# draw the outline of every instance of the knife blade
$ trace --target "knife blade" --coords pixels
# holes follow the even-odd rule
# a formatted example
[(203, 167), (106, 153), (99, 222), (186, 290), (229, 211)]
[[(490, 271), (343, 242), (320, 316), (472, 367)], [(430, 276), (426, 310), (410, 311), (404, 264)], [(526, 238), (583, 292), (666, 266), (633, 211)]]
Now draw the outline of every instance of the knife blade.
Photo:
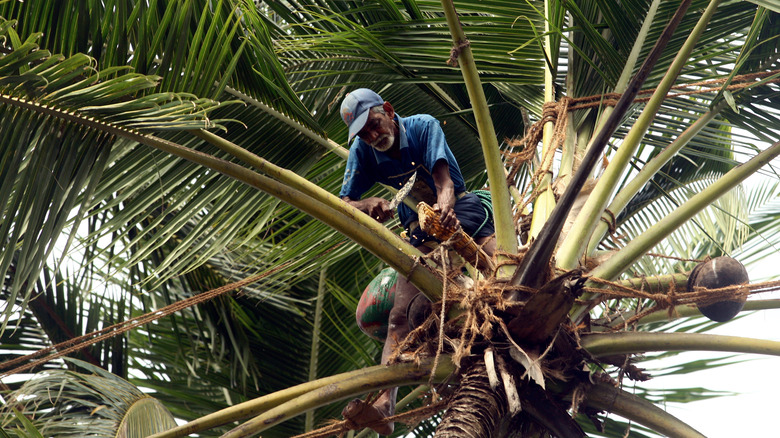
[(412, 175), (396, 194), (392, 199), (389, 205), (390, 210), (394, 210), (410, 192), (416, 180), (417, 171), (415, 171)]

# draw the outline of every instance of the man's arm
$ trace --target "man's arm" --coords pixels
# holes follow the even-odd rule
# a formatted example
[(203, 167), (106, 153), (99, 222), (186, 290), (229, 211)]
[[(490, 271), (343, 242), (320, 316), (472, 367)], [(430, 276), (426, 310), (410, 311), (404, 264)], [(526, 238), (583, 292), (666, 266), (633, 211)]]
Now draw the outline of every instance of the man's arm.
[(457, 226), (458, 221), (453, 208), (456, 201), (456, 197), (454, 191), (454, 184), (450, 177), (449, 166), (446, 160), (441, 159), (435, 163), (432, 173), (437, 192), (437, 203), (434, 208), (440, 210), (440, 219), (442, 226), (447, 228)]
[(349, 204), (382, 223), (393, 217), (394, 213), (389, 207), (389, 202), (382, 198), (376, 197), (372, 197), (360, 200), (353, 200), (347, 196), (342, 197), (342, 199)]

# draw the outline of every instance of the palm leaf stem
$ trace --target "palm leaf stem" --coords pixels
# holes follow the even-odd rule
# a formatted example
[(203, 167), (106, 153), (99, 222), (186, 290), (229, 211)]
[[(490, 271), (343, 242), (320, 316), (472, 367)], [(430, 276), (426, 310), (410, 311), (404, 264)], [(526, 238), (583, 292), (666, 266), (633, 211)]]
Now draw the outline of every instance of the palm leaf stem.
[(414, 258), (423, 255), (418, 250), (372, 218), (346, 203), (339, 198), (291, 171), (277, 166), (258, 156), (208, 131), (198, 130), (191, 133), (251, 165), (270, 177), (264, 176), (238, 165), (178, 146), (167, 151), (207, 166), (264, 191), (298, 208), (339, 231), (376, 255), (407, 278), (432, 300), (441, 296), (442, 283), (432, 271), (420, 266)]
[[(452, 0), (442, 0), (442, 5), (458, 56), (457, 61), (460, 66), (471, 104), (476, 122), (484, 156), (492, 199), (494, 219), (496, 232), (496, 242), (498, 250), (516, 255), (518, 249), (517, 241), (508, 188), (506, 182), (505, 170), (500, 155), (496, 134), (472, 52), (454, 6)], [(499, 271), (499, 276), (507, 276), (511, 274), (511, 266), (507, 265)]]
[[(372, 376), (377, 370), (386, 369), (396, 369), (407, 370), (414, 369), (413, 364), (406, 363), (388, 366), (380, 365), (360, 369), (336, 375), (326, 377), (313, 381), (304, 383), (226, 408), (212, 413), (172, 429), (153, 435), (147, 438), (172, 438), (184, 436), (207, 430), (239, 420), (263, 413), (288, 401), (330, 385), (338, 384), (344, 381), (352, 381), (353, 379), (366, 380), (366, 376)], [(436, 374), (437, 376), (453, 370), (449, 356), (442, 356)], [(432, 365), (432, 360), (423, 360), (420, 370), (430, 369)], [(427, 383), (426, 377), (422, 383)]]
[[(317, 295), (315, 303), (311, 348), (310, 350), (309, 371), (308, 377), (310, 381), (316, 380), (319, 355), (318, 356), (322, 321), (322, 309), (325, 293), (327, 277), (327, 266), (323, 266), (320, 272)], [(305, 422), (305, 430), (309, 431), (313, 429), (314, 421), (314, 410), (311, 410), (306, 413)]]
[[(287, 420), (308, 410), (347, 398), (373, 391), (405, 385), (427, 383), (430, 379), (430, 375), (434, 360), (429, 358), (416, 365), (412, 363), (402, 363), (389, 366), (380, 365), (337, 375), (306, 383), (228, 408), (162, 433), (149, 438), (173, 438), (205, 430), (259, 413), (260, 415), (224, 434), (222, 438), (248, 436)], [(448, 356), (441, 356), (433, 377), (433, 382), (440, 383), (450, 376), (456, 368)], [(198, 428), (192, 428), (198, 423)]]
[(682, 69), (686, 64), (696, 44), (716, 10), (720, 0), (713, 0), (699, 19), (697, 24), (678, 53), (650, 99), (612, 158), (610, 164), (601, 177), (579, 213), (572, 227), (576, 232), (569, 233), (564, 239), (557, 254), (557, 266), (567, 270), (575, 268), (589, 241), (591, 235), (601, 220), (601, 216), (619, 182), (662, 104)]
[[(429, 382), (433, 359), (422, 362), (419, 366), (412, 363), (407, 363), (390, 366), (381, 366), (369, 368), (370, 372), (363, 376), (349, 379), (345, 379), (329, 384), (290, 400), (264, 412), (260, 415), (252, 419), (224, 434), (221, 438), (239, 438), (253, 435), (311, 409), (351, 397), (374, 391), (411, 384)], [(434, 374), (433, 381), (438, 383), (449, 377), (455, 369), (453, 362), (441, 357)]]
[[(590, 275), (597, 278), (612, 279), (616, 277), (643, 255), (660, 242), (680, 226), (723, 195), (759, 170), (780, 154), (780, 142), (777, 142), (740, 166), (736, 167), (705, 189), (691, 197), (688, 201), (652, 225), (643, 233), (632, 240), (601, 265), (593, 270)], [(573, 312), (573, 318), (576, 322), (588, 309), (590, 305), (582, 305)], [(582, 299), (591, 300), (595, 294), (584, 294)]]
[(289, 126), (302, 134), (316, 144), (324, 149), (335, 153), (346, 161), (348, 154), (347, 150), (334, 142), (313, 131), (302, 124), (289, 117), (277, 110), (240, 91), (227, 87), (225, 91), (230, 94), (270, 115), (281, 122)]
[(711, 351), (743, 353), (780, 356), (780, 341), (774, 341), (743, 337), (707, 334), (703, 333), (693, 333), (629, 332), (621, 332), (606, 334), (584, 334), (581, 338), (581, 346), (595, 357), (599, 357), (620, 354), (633, 354), (654, 351)]
[[(402, 399), (396, 403), (395, 413), (397, 412), (411, 403), (418, 399), (431, 388), (427, 385), (420, 385), (411, 391)], [(368, 438), (372, 433), (376, 433), (372, 429), (368, 428), (364, 428), (360, 433), (356, 434), (354, 438)]]
[(668, 413), (651, 402), (605, 383), (599, 383), (589, 388), (584, 403), (590, 407), (609, 411), (634, 421), (666, 436), (684, 438), (701, 438), (705, 436), (687, 424)]
[[(636, 65), (642, 48), (650, 31), (661, 0), (653, 0), (649, 8), (645, 18), (622, 71), (613, 91), (615, 93), (622, 94), (626, 89), (634, 69)], [(606, 106), (601, 113), (596, 124), (595, 132), (598, 132), (614, 109), (612, 106)]]
[(571, 182), (560, 199), (549, 219), (545, 224), (538, 238), (533, 242), (511, 280), (511, 284), (537, 287), (545, 279), (538, 272), (544, 272), (548, 265), (553, 251), (557, 245), (561, 230), (572, 206), (578, 194), (600, 157), (603, 150), (612, 134), (618, 127), (622, 118), (637, 95), (674, 31), (686, 12), (692, 0), (686, 0), (681, 3), (641, 67), (627, 88), (627, 92), (623, 94), (616, 104), (614, 110), (603, 127), (596, 136)]
[[(709, 111), (703, 115), (657, 155), (645, 164), (642, 168), (614, 198), (606, 209), (616, 217), (631, 200), (658, 171), (670, 160), (712, 121), (728, 104), (725, 100), (722, 100)], [(609, 227), (606, 222), (600, 221), (591, 236), (586, 254), (594, 252)], [(605, 214), (601, 214), (606, 221), (611, 219)]]

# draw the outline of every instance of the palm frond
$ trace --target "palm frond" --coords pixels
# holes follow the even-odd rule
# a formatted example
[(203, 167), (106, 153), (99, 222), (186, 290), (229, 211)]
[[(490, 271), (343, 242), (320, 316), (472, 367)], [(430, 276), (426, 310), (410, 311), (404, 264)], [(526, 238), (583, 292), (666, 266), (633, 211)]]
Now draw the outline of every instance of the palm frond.
[[(174, 418), (165, 407), (124, 380), (99, 368), (83, 362), (69, 359), (92, 374), (87, 374), (61, 370), (45, 371), (27, 381), (23, 386), (10, 395), (2, 411), (4, 428), (16, 420), (14, 410), (19, 409), (23, 415), (29, 415), (37, 429), (46, 436), (83, 437), (145, 436), (175, 426)], [(70, 421), (60, 421), (65, 416)]]

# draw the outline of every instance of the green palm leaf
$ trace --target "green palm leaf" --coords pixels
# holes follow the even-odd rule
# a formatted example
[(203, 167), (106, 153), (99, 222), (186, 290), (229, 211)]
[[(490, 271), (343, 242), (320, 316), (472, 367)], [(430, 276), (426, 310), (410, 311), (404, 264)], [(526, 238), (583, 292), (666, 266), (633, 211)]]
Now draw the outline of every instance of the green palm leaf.
[[(83, 362), (69, 359), (75, 364), (92, 373), (86, 374), (61, 370), (47, 371), (31, 379), (9, 397), (5, 410), (19, 409), (22, 414), (34, 419), (31, 423), (45, 436), (73, 437), (80, 436), (109, 437), (143, 437), (175, 426), (175, 422), (169, 411), (158, 401), (148, 396), (129, 383), (102, 369)], [(64, 416), (70, 420), (61, 421)]]

